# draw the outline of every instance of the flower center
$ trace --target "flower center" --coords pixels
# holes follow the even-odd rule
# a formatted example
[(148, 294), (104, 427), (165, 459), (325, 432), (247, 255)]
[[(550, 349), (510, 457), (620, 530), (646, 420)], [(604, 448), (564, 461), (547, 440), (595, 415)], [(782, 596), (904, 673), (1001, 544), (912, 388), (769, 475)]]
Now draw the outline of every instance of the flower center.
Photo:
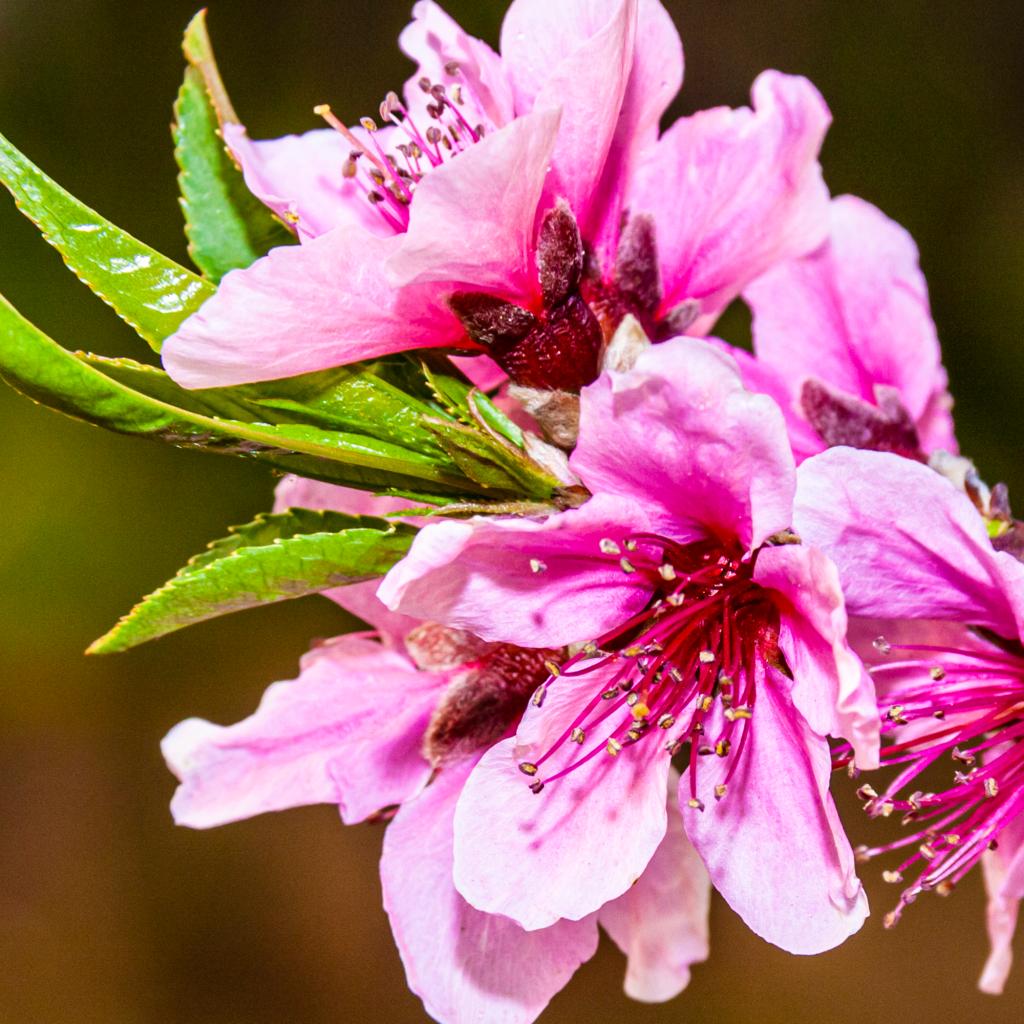
[(345, 178), (355, 180), (362, 188), (367, 199), (396, 232), (406, 232), (409, 221), (409, 206), (417, 184), (428, 171), (464, 151), (483, 137), (488, 128), (483, 120), (471, 123), (465, 113), (481, 114), (481, 105), (474, 100), (456, 62), (448, 62), (444, 69), (448, 83), (434, 82), (424, 76), (417, 83), (427, 99), (424, 109), (425, 121), (415, 118), (395, 92), (389, 92), (378, 110), (385, 127), (392, 126), (384, 143), (377, 121), (366, 116), (359, 121), (366, 139), (359, 137), (335, 116), (327, 104), (317, 106), (314, 111), (342, 135), (352, 146), (342, 172)]
[[(661, 744), (667, 757), (680, 757), (689, 770), (690, 806), (704, 809), (696, 794), (699, 759), (708, 755), (732, 759), (724, 780), (715, 787), (716, 798), (722, 799), (738, 762), (751, 726), (756, 697), (755, 683), (759, 661), (782, 666), (778, 644), (779, 612), (768, 591), (752, 580), (755, 557), (712, 541), (683, 545), (654, 535), (638, 534), (618, 540), (607, 538), (599, 542), (603, 556), (617, 560), (622, 572), (641, 578), (653, 593), (647, 608), (615, 629), (586, 645), (551, 675), (538, 693), (541, 700), (547, 686), (558, 686), (558, 679), (600, 672), (602, 683), (561, 736), (535, 762), (522, 762), (519, 769), (533, 780), (530, 786), (536, 793), (601, 755), (616, 757), (631, 745)], [(542, 778), (544, 764), (568, 743), (578, 744), (582, 752), (566, 766)]]
[[(871, 669), (876, 679), (885, 683), (887, 703), (879, 708), (883, 718), (897, 736), (905, 730), (906, 738), (882, 749), (882, 766), (903, 766), (881, 795), (867, 784), (857, 791), (872, 818), (900, 813), (909, 833), (890, 843), (857, 851), (862, 861), (903, 848), (912, 851), (895, 869), (882, 872), (885, 880), (898, 885), (907, 871), (917, 871), (916, 880), (902, 891), (897, 907), (885, 917), (886, 928), (895, 925), (904, 909), (926, 890), (947, 895), (988, 849), (994, 848), (1001, 830), (1024, 810), (1024, 687), (1024, 650), (970, 649), (925, 645), (896, 645), (880, 639), (874, 643), (881, 653), (906, 652), (904, 658)], [(954, 761), (953, 785), (939, 792), (923, 792), (916, 787), (921, 773), (947, 755)], [(839, 767), (847, 760), (840, 755), (836, 763)]]

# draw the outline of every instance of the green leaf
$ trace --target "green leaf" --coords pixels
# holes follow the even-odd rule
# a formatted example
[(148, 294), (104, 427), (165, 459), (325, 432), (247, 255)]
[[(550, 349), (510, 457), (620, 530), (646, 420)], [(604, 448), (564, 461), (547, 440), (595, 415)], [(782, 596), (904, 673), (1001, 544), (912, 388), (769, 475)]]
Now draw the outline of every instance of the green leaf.
[(249, 266), (273, 247), (296, 242), (295, 236), (246, 188), (244, 178), (225, 147), (221, 132), (224, 123), (239, 123), (218, 72), (205, 24), (205, 11), (200, 11), (186, 29), (183, 48), (189, 63), (175, 106), (175, 120), (172, 130), (175, 143), (175, 157), (180, 170), (178, 178), (191, 258), (207, 278), (217, 283), (230, 270)]
[[(107, 360), (68, 353), (17, 313), (7, 300), (0, 296), (0, 377), (31, 398), (60, 411), (114, 431), (168, 442), (176, 445), (250, 457), (302, 475), (370, 490), (393, 489), (455, 495), (482, 493), (445, 455), (418, 451), (372, 437), (293, 423), (246, 422), (242, 414), (246, 410), (224, 389), (208, 392), (185, 392), (159, 370), (126, 360)], [(495, 497), (517, 496), (518, 489), (513, 478), (494, 478)]]
[(118, 228), (66, 192), (0, 135), (0, 181), (13, 195), (19, 209), (39, 228), (46, 240), (58, 251), (69, 268), (141, 335), (154, 350), (213, 294), (214, 286)]
[(206, 552), (192, 559), (174, 578), (143, 600), (112, 629), (89, 647), (88, 654), (119, 652), (210, 618), (264, 604), (282, 601), (381, 576), (404, 555), (416, 534), (413, 528), (376, 519), (297, 509), (283, 514), (258, 517), (253, 523), (233, 529), (228, 537), (213, 543)]

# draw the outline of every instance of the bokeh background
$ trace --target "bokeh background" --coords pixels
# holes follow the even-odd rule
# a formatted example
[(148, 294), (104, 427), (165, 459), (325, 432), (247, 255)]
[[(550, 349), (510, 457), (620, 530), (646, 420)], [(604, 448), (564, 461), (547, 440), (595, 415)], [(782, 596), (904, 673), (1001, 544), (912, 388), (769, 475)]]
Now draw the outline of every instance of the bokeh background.
[[(343, 828), (329, 807), (301, 810), (202, 833), (174, 829), (166, 809), (174, 785), (159, 756), (158, 741), (171, 725), (192, 713), (228, 722), (249, 713), (266, 683), (290, 676), (310, 637), (338, 633), (347, 623), (329, 602), (313, 598), (204, 624), (127, 655), (86, 660), (82, 648), (208, 541), (270, 504), (273, 480), (256, 466), (115, 437), (44, 411), (4, 388), (0, 396), (0, 1020), (9, 1024), (317, 1024), (342, 1021), (404, 1023), (427, 1019), (405, 983), (381, 907), (376, 870), (380, 827)], [(1005, 479), (1024, 502), (1020, 412), (1024, 395), (1024, 72), (1019, 4), (906, 1), (855, 5), (843, 0), (678, 0), (669, 3), (687, 46), (687, 82), (672, 116), (719, 103), (743, 104), (752, 78), (765, 66), (810, 75), (836, 114), (823, 159), (833, 192), (859, 192), (907, 226), (919, 241), (954, 389), (960, 439), (991, 481)], [(196, 1), (0, 0), (0, 129), (74, 193), (165, 253), (186, 260), (167, 125), (182, 67), (177, 42)], [(666, 1007), (637, 1006), (620, 995), (622, 961), (608, 943), (553, 1003), (544, 1022), (915, 1022), (938, 1018), (1020, 1021), (1024, 963), (1001, 1001), (978, 995), (973, 986), (985, 952), (982, 893), (976, 878), (947, 900), (922, 898), (892, 934), (879, 921), (895, 896), (870, 865), (865, 872), (876, 915), (843, 948), (810, 960), (791, 957), (753, 938), (720, 900), (713, 905), (713, 960), (696, 968), (689, 991)], [(313, 105), (327, 100), (351, 122), (410, 71), (394, 43), (408, 13), (408, 3), (331, 0), (273, 3), (214, 0), (209, 23), (234, 103), (257, 138), (314, 127)], [(66, 346), (145, 357), (143, 345), (71, 276), (3, 194), (0, 198), (0, 290)], [(476, 35), (497, 41), (501, 0), (448, 0), (447, 7)], [(843, 811), (856, 836), (868, 833), (846, 795)]]

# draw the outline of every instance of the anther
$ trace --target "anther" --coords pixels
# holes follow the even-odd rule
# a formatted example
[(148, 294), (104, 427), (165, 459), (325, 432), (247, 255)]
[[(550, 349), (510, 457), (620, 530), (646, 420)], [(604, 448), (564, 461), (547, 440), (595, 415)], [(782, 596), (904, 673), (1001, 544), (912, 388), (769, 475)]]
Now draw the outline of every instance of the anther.
[(891, 884), (897, 884), (903, 881), (903, 876), (898, 870), (886, 870), (882, 872), (882, 877), (885, 882)]
[(377, 131), (377, 125), (370, 117), (364, 117), (360, 119), (360, 125), (368, 132), (372, 133)]
[(544, 663), (544, 667), (551, 676), (557, 677), (561, 675), (561, 669), (558, 664), (550, 660), (546, 660)]
[(531, 572), (538, 574), (546, 571), (547, 567), (546, 563), (539, 559), (534, 558), (529, 561)]
[(880, 653), (884, 655), (891, 653), (891, 645), (884, 636), (878, 636), (872, 642), (872, 646)]
[(615, 541), (609, 538), (602, 538), (599, 543), (599, 547), (602, 552), (608, 554), (613, 554), (617, 555), (621, 554), (621, 548)]
[(626, 558), (624, 557), (620, 559), (619, 563), (623, 572), (627, 574), (631, 574), (636, 572), (636, 567)]
[(538, 687), (531, 698), (531, 704), (535, 707), (539, 708), (543, 705), (547, 691), (547, 685), (545, 683)]
[(670, 564), (666, 563), (659, 566), (658, 572), (662, 579), (666, 581), (674, 581), (677, 577), (676, 569)]
[(858, 788), (856, 792), (857, 798), (864, 802), (868, 802), (877, 799), (878, 795), (877, 791), (869, 784), (865, 784)]
[(990, 798), (994, 798), (998, 795), (999, 789), (996, 779), (992, 777), (987, 777), (984, 782), (984, 789), (986, 797)]
[(619, 694), (618, 688), (611, 688), (601, 693), (601, 699), (606, 700), (611, 700), (616, 698)]
[(533, 763), (524, 761), (519, 763), (518, 768), (522, 773), (528, 776), (536, 776), (538, 769), (537, 765)]
[(668, 713), (661, 715), (657, 721), (657, 726), (665, 731), (674, 725), (676, 720), (674, 716)]
[(726, 795), (727, 789), (727, 784), (715, 784), (714, 791), (716, 800), (721, 800)]
[(544, 789), (545, 783), (539, 779), (530, 784), (529, 788), (534, 794), (538, 794)]
[(945, 669), (937, 665), (930, 669), (929, 674), (932, 680), (937, 682), (943, 680), (946, 675)]
[(689, 799), (687, 803), (688, 807), (702, 812), (705, 808), (704, 803), (695, 797)]
[(715, 751), (716, 755), (723, 758), (727, 756), (731, 748), (731, 743), (727, 740), (724, 739), (717, 742), (715, 746)]
[(622, 745), (616, 738), (612, 737), (607, 740), (606, 751), (610, 756), (616, 756), (622, 751)]
[(583, 729), (579, 727), (574, 727), (570, 735), (571, 741), (581, 745), (585, 742), (585, 733)]
[(704, 650), (699, 653), (699, 661), (703, 664), (712, 664), (715, 660), (715, 654), (709, 650)]

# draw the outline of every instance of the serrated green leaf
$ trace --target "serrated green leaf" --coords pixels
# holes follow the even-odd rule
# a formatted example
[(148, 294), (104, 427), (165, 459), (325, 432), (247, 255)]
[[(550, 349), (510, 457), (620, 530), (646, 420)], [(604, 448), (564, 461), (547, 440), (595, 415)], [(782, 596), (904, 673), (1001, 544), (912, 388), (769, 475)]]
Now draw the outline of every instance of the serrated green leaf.
[[(433, 494), (480, 495), (480, 488), (464, 476), (450, 460), (369, 437), (302, 424), (253, 422), (203, 412), (201, 403), (218, 400), (223, 393), (184, 392), (159, 370), (117, 359), (112, 365), (94, 357), (80, 357), (66, 351), (22, 317), (7, 300), (0, 296), (0, 377), (31, 398), (60, 411), (114, 431), (168, 442), (176, 445), (251, 457), (302, 475), (371, 490), (422, 490), (425, 484)], [(506, 474), (499, 497), (518, 494), (515, 482)]]
[(180, 170), (178, 179), (191, 258), (209, 280), (217, 282), (231, 269), (247, 267), (273, 247), (296, 242), (295, 236), (247, 188), (241, 173), (226, 149), (220, 131), (225, 122), (238, 123), (220, 77), (205, 26), (205, 11), (199, 11), (186, 30), (183, 48), (189, 63), (175, 106), (175, 119), (172, 131), (175, 143), (175, 157)]
[(114, 628), (90, 646), (88, 654), (111, 653), (124, 650), (204, 620), (264, 604), (282, 601), (381, 576), (404, 555), (416, 534), (413, 528), (375, 519), (344, 516), (337, 513), (293, 509), (287, 513), (260, 517), (255, 522), (234, 529), (228, 537), (213, 543), (207, 551), (191, 560), (173, 579), (139, 603)]
[(60, 254), (69, 268), (141, 335), (154, 350), (213, 294), (213, 286), (117, 227), (65, 191), (0, 135), (0, 181), (12, 194), (19, 209), (39, 228), (45, 238)]

